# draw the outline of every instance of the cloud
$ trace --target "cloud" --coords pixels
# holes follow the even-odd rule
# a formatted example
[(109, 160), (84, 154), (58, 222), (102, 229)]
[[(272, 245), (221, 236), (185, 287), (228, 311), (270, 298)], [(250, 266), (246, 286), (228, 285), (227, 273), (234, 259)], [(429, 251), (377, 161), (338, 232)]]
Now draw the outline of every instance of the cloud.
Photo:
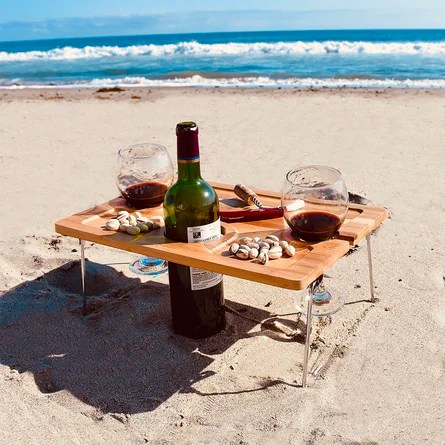
[(169, 13), (137, 16), (55, 19), (36, 22), (11, 22), (0, 24), (0, 40), (48, 39), (52, 38), (150, 34), (205, 32), (272, 30), (342, 29), (375, 28), (445, 28), (445, 11), (423, 10), (394, 10), (372, 9), (366, 12), (358, 9), (340, 10), (299, 11), (229, 11), (211, 12), (205, 11), (185, 13)]

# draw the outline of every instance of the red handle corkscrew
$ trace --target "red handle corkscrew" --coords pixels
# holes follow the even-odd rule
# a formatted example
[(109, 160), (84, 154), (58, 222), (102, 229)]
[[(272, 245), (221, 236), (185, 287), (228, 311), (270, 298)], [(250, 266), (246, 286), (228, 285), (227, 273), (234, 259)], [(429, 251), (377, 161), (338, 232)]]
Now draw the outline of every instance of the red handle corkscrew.
[(279, 218), (283, 216), (283, 211), (281, 207), (276, 207), (272, 208), (252, 209), (244, 209), (227, 211), (221, 210), (219, 214), (222, 222), (243, 222), (272, 219), (275, 218)]

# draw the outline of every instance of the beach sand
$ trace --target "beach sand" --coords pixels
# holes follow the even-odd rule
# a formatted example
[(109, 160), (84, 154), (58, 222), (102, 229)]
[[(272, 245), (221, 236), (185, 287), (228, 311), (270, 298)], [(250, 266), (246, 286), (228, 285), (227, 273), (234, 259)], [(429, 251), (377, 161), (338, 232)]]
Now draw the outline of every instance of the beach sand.
[[(0, 247), (0, 444), (310, 444), (314, 445), (437, 444), (445, 443), (445, 301), (444, 297), (445, 165), (445, 90), (229, 90), (217, 89), (127, 89), (118, 93), (92, 90), (0, 90), (0, 168), (2, 212)], [(115, 197), (114, 164), (117, 149), (127, 144), (147, 141), (165, 144), (175, 159), (175, 124), (182, 120), (195, 120), (200, 127), (203, 177), (216, 182), (238, 183), (279, 191), (286, 171), (297, 165), (319, 163), (340, 168), (350, 190), (390, 210), (390, 217), (372, 237), (377, 303), (370, 305), (366, 243), (329, 269), (326, 284), (334, 293), (343, 293), (348, 304), (331, 318), (316, 319), (312, 341), (311, 368), (321, 370), (309, 379), (309, 388), (301, 388), (304, 343), (300, 337), (289, 341), (260, 322), (277, 315), (295, 326), (294, 292), (225, 277), (225, 300), (236, 313), (229, 313), (227, 330), (211, 338), (197, 341), (174, 335), (171, 328), (167, 276), (142, 280), (128, 271), (128, 262), (138, 256), (87, 243), (87, 285), (93, 310), (82, 317), (78, 241), (54, 233), (54, 221)]]

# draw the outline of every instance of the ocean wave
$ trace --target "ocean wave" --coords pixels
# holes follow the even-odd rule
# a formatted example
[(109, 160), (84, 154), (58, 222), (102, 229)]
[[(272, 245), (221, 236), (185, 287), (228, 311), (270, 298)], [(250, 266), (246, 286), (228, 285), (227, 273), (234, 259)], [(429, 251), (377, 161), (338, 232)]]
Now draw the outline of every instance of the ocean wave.
[(397, 42), (385, 43), (358, 41), (321, 41), (305, 42), (301, 41), (268, 43), (263, 42), (251, 43), (236, 43), (204, 44), (194, 41), (174, 44), (157, 45), (153, 44), (128, 46), (124, 47), (116, 46), (86, 46), (82, 48), (77, 48), (69, 46), (43, 51), (9, 52), (0, 51), (0, 62), (17, 62), (43, 60), (63, 60), (86, 59), (117, 57), (128, 57), (149, 56), (156, 57), (182, 55), (228, 56), (233, 55), (316, 55), (335, 54), (356, 55), (360, 54), (377, 55), (445, 55), (445, 41), (439, 42)]
[(68, 84), (26, 84), (15, 78), (14, 84), (9, 81), (0, 81), (0, 88), (7, 89), (38, 88), (93, 88), (117, 86), (122, 87), (192, 87), (213, 88), (217, 87), (224, 88), (347, 88), (398, 88), (402, 89), (411, 88), (425, 89), (438, 88), (445, 88), (445, 79), (419, 79), (413, 80), (407, 79), (403, 80), (393, 79), (334, 78), (297, 78), (275, 79), (268, 77), (207, 78), (197, 75), (183, 78), (177, 77), (169, 79), (148, 79), (144, 77), (126, 77), (118, 79), (105, 78), (82, 82), (75, 82)]

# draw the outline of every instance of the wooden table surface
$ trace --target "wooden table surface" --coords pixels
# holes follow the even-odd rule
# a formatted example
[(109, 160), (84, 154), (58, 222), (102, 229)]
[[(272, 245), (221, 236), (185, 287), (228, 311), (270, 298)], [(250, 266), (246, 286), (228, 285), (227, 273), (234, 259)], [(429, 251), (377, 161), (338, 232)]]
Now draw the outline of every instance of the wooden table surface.
[[(305, 288), (328, 269), (349, 250), (350, 246), (357, 243), (381, 224), (388, 216), (387, 210), (379, 207), (350, 204), (346, 219), (333, 239), (317, 243), (305, 243), (294, 239), (284, 218), (248, 222), (222, 223), (223, 236), (218, 240), (208, 243), (194, 243), (190, 244), (171, 241), (164, 237), (164, 227), (132, 237), (127, 234), (104, 229), (105, 222), (121, 210), (135, 211), (127, 207), (124, 199), (117, 198), (67, 217), (56, 222), (55, 229), (57, 233), (123, 250), (164, 259), (173, 262), (283, 288), (299, 290)], [(270, 233), (290, 242), (297, 250), (292, 258), (283, 257), (276, 260), (271, 260), (265, 265), (258, 264), (253, 260), (239, 260), (228, 253), (229, 245), (244, 236), (258, 236), (265, 238)], [(232, 185), (213, 183), (223, 208), (236, 199)], [(264, 205), (273, 207), (280, 206), (280, 194), (263, 190), (255, 189)], [(163, 216), (162, 204), (156, 207), (139, 210), (146, 217)]]

